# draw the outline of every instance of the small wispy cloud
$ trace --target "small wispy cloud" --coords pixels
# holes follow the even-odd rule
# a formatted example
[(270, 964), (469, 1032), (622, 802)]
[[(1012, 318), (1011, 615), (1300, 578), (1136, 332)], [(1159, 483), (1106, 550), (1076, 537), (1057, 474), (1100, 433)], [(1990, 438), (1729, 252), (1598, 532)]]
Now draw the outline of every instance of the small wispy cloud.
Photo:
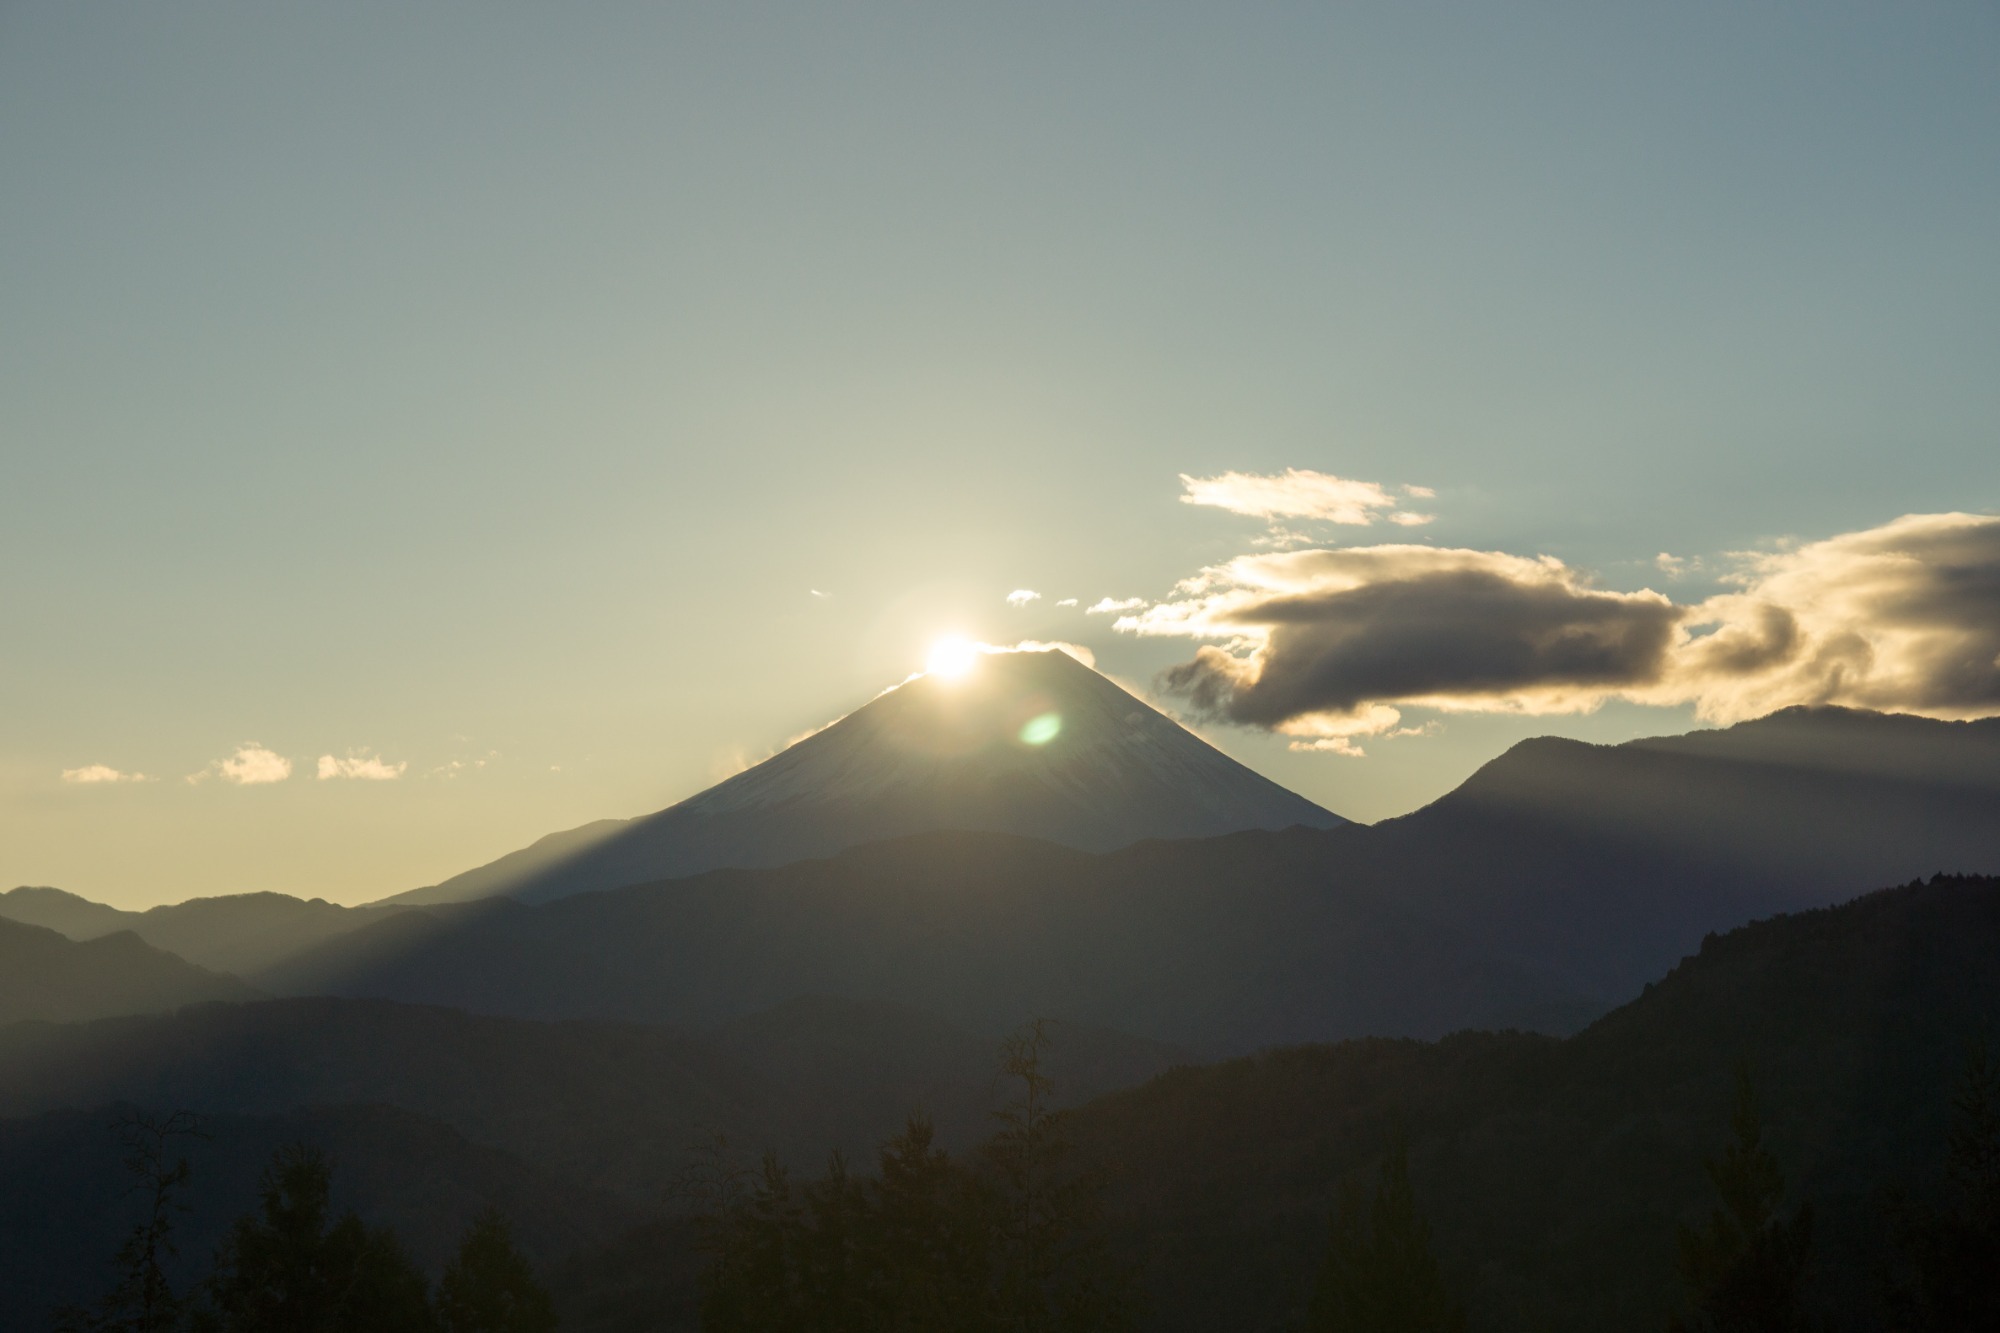
[(453, 759), (431, 770), (424, 776), (455, 778), (466, 773), (482, 769), (501, 756), (497, 750), (489, 750), (486, 755), (469, 759)]
[(399, 779), (409, 766), (406, 760), (392, 764), (365, 751), (351, 751), (345, 759), (329, 754), (322, 755), (318, 758), (316, 775), (318, 780), (341, 780), (386, 781)]
[(1311, 470), (1289, 469), (1280, 474), (1254, 474), (1230, 472), (1203, 479), (1182, 474), (1183, 503), (1221, 508), (1238, 514), (1267, 519), (1307, 519), (1338, 524), (1367, 526), (1382, 512), (1395, 510), (1399, 502), (1391, 492), (1380, 484), (1349, 479)]
[(153, 782), (153, 779), (140, 772), (125, 773), (111, 766), (100, 764), (92, 764), (78, 768), (61, 771), (61, 780), (66, 783), (86, 785)]
[(1251, 542), (1255, 546), (1282, 552), (1311, 544), (1317, 539), (1294, 524), (1321, 523), (1368, 527), (1381, 518), (1399, 527), (1419, 527), (1434, 522), (1434, 515), (1401, 508), (1403, 499), (1434, 499), (1434, 489), (1419, 485), (1387, 486), (1294, 467), (1273, 475), (1230, 472), (1203, 478), (1181, 474), (1184, 503), (1218, 508), (1267, 521), (1267, 533)]
[(809, 589), (810, 597), (817, 599), (829, 599), (832, 594), (818, 589)]
[(287, 780), (291, 775), (293, 765), (291, 760), (264, 747), (257, 741), (246, 741), (229, 757), (212, 761), (206, 768), (188, 776), (185, 780), (192, 784), (201, 782), (212, 776), (234, 785), (263, 785)]
[(1146, 599), (1137, 597), (1114, 599), (1107, 596), (1084, 610), (1088, 614), (1111, 614), (1136, 609), (1147, 605)]
[(1036, 600), (1040, 600), (1042, 596), (1038, 591), (1022, 588), (1013, 591), (1006, 595), (1005, 600), (1010, 607), (1021, 608)]
[(1079, 599), (1072, 597), (1057, 601), (1054, 605), (1058, 607), (1076, 607), (1079, 603)]

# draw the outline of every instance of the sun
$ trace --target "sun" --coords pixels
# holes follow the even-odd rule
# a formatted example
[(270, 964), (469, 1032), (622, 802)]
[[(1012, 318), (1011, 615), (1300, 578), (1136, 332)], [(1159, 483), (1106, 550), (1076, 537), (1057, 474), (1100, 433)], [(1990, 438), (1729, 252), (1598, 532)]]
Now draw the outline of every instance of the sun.
[(972, 670), (977, 661), (978, 648), (963, 637), (951, 636), (937, 640), (931, 647), (926, 662), (926, 674), (947, 679), (961, 678)]

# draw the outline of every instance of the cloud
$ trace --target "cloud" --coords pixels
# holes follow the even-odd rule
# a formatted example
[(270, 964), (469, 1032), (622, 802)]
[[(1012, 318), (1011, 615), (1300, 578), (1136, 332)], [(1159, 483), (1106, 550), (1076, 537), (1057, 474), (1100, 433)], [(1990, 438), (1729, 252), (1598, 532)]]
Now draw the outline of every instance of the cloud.
[(1167, 671), (1163, 684), (1205, 716), (1321, 740), (1381, 733), (1401, 720), (1393, 703), (1513, 711), (1562, 711), (1608, 688), (1659, 680), (1682, 612), (1659, 594), (1598, 591), (1560, 561), (1480, 551), (1397, 545), (1245, 557), (1190, 582), (1203, 593), (1120, 621), (1116, 627), (1142, 633), (1224, 638), (1228, 646), (1204, 645), (1193, 660)]
[(1023, 607), (1036, 600), (1041, 599), (1041, 594), (1037, 591), (1026, 589), (1016, 589), (1008, 594), (1004, 599), (1009, 606), (1018, 608)]
[(829, 599), (831, 594), (818, 589), (809, 589), (810, 596), (816, 599)]
[(1076, 607), (1079, 603), (1079, 599), (1073, 597), (1060, 600), (1054, 604), (1058, 607)]
[(1709, 719), (1736, 721), (1795, 703), (1832, 704), (1960, 719), (2000, 713), (2000, 517), (1950, 513), (1905, 516), (1887, 524), (1774, 553), (1738, 556), (1739, 570), (1727, 579), (1741, 590), (1709, 599), (1690, 616), (1694, 635), (1683, 650), (1684, 691)]
[(1436, 494), (1435, 490), (1431, 487), (1416, 485), (1405, 485), (1400, 488), (1404, 494), (1414, 498), (1425, 499), (1435, 498)]
[(1431, 523), (1436, 519), (1434, 515), (1418, 513), (1409, 511), (1400, 511), (1389, 515), (1389, 522), (1401, 526), (1419, 526)]
[(425, 776), (441, 777), (451, 779), (458, 777), (464, 773), (479, 770), (500, 757), (498, 750), (489, 750), (486, 755), (470, 759), (453, 759), (431, 770)]
[(317, 760), (317, 779), (322, 781), (340, 779), (383, 781), (399, 779), (408, 767), (407, 760), (391, 764), (364, 751), (352, 751), (345, 760), (326, 753)]
[(257, 741), (246, 741), (229, 757), (212, 761), (207, 768), (187, 777), (188, 783), (199, 783), (212, 775), (235, 785), (260, 785), (284, 781), (291, 776), (293, 761), (265, 748)]
[(1146, 599), (1137, 597), (1122, 599), (1114, 599), (1107, 596), (1084, 610), (1086, 614), (1110, 614), (1134, 609), (1147, 605)]
[[(1395, 510), (1399, 501), (1388, 489), (1376, 483), (1352, 480), (1310, 470), (1289, 469), (1279, 474), (1224, 473), (1214, 477), (1198, 478), (1182, 474), (1183, 503), (1216, 507), (1240, 514), (1271, 520), (1306, 519), (1345, 525), (1370, 526), (1379, 514)], [(1429, 497), (1432, 493), (1426, 488), (1404, 488), (1407, 494)]]
[(1735, 591), (1684, 606), (1653, 590), (1609, 592), (1555, 558), (1401, 545), (1249, 555), (1182, 581), (1177, 598), (1115, 622), (1125, 632), (1215, 640), (1163, 674), (1162, 688), (1188, 700), (1198, 715), (1291, 735), (1305, 748), (1353, 754), (1357, 737), (1396, 734), (1405, 705), (1464, 712), (1585, 712), (1614, 697), (1661, 705), (1692, 703), (1704, 719), (1733, 722), (1795, 704), (1836, 704), (1957, 718), (2000, 713), (2000, 518), (1947, 514), (1907, 516), (1880, 527), (1776, 552), (1736, 556)]
[(154, 780), (141, 772), (125, 773), (104, 764), (92, 764), (80, 768), (61, 771), (61, 780), (67, 783), (88, 785), (149, 782)]

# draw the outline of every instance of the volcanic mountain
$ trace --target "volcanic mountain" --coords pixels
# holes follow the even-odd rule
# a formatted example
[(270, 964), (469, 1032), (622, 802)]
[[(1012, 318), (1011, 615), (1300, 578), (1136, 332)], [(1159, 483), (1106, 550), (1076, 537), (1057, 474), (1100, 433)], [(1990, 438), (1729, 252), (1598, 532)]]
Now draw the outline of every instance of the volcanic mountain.
[(1150, 838), (1200, 837), (1256, 829), (1333, 828), (1346, 821), (1239, 764), (1066, 653), (1054, 650), (984, 653), (964, 676), (920, 675), (773, 757), (662, 812), (628, 821), (607, 820), (553, 835), (487, 865), (390, 900), (411, 903), (458, 902), (503, 895), (533, 902), (726, 867), (776, 866), (885, 838), (942, 830), (1005, 832), (1036, 837), (1086, 851), (1105, 851)]

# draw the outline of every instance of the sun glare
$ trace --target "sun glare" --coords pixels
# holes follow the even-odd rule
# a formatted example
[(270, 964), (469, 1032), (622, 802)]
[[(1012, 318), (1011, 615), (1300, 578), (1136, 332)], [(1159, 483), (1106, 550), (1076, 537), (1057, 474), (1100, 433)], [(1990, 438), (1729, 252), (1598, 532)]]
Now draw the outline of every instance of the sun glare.
[(926, 674), (947, 679), (955, 679), (969, 674), (976, 662), (979, 651), (969, 640), (955, 636), (938, 640), (931, 647), (926, 664)]

